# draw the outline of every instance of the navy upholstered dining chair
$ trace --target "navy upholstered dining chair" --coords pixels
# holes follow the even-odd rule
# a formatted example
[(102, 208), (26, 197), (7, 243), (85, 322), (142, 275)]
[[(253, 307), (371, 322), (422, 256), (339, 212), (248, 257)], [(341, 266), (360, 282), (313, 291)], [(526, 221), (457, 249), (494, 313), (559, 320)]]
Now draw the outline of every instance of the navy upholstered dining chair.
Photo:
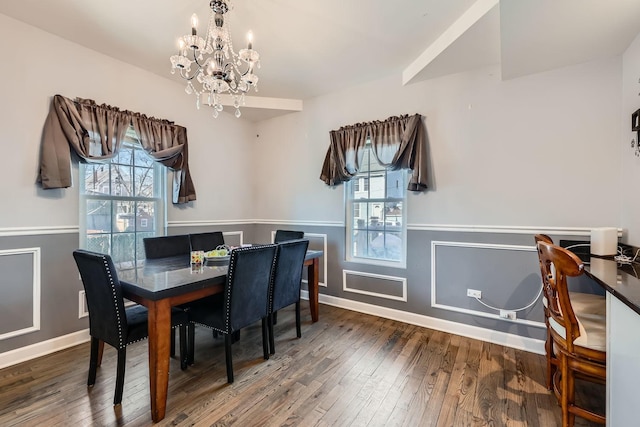
[[(277, 246), (270, 244), (234, 249), (231, 253), (224, 293), (201, 299), (189, 304), (188, 314), (190, 322), (208, 327), (225, 336), (225, 354), (228, 384), (234, 382), (232, 356), (232, 335), (237, 331), (258, 321), (262, 321), (263, 359), (269, 359), (267, 322), (268, 312), (268, 300), (272, 273)], [(194, 340), (189, 340), (189, 358), (193, 360)]]
[(169, 236), (161, 236), (144, 238), (143, 242), (145, 253), (145, 257), (148, 259), (154, 259), (178, 256), (189, 256), (191, 249), (191, 245), (189, 235), (171, 235)]
[(282, 230), (276, 230), (274, 239), (274, 243), (278, 243), (283, 242), (289, 240), (295, 240), (304, 238), (304, 231)]
[[(289, 230), (285, 230), (277, 229), (274, 238), (274, 243), (279, 243), (291, 240), (296, 240), (304, 238), (304, 232), (302, 231)], [(273, 324), (277, 324), (277, 311), (270, 314), (270, 320)]]
[[(109, 255), (78, 249), (73, 252), (73, 256), (77, 265), (85, 291), (89, 314), (91, 343), (90, 364), (87, 384), (91, 387), (95, 384), (97, 369), (101, 364), (104, 342), (117, 349), (117, 372), (114, 405), (120, 404), (122, 400), (126, 361), (126, 347), (130, 344), (148, 337), (148, 323), (147, 308), (137, 305), (125, 308), (120, 284), (117, 273), (112, 260)], [(172, 329), (180, 326), (180, 357), (181, 369), (186, 369), (186, 327), (189, 321), (186, 313), (180, 310), (173, 310), (172, 315)]]
[(193, 234), (189, 234), (191, 250), (196, 251), (208, 251), (216, 249), (219, 246), (225, 244), (223, 233), (220, 231), (213, 232), (209, 232)]
[(295, 304), (296, 320), (296, 334), (299, 339), (301, 335), (300, 304), (300, 293), (303, 268), (304, 261), (309, 242), (305, 239), (286, 241), (278, 244), (276, 259), (270, 292), (269, 303), (269, 312), (268, 325), (269, 333), (270, 353), (274, 355), (275, 351), (274, 324), (273, 317), (275, 312), (290, 305)]

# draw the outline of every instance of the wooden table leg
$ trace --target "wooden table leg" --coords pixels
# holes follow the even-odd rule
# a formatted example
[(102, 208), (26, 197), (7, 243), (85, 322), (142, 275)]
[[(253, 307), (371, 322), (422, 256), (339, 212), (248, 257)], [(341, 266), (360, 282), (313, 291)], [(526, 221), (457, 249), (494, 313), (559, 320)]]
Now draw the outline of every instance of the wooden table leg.
[(148, 308), (149, 361), (150, 395), (152, 420), (157, 423), (165, 417), (166, 405), (168, 386), (170, 342), (171, 314), (171, 307), (167, 299), (153, 302)]
[(313, 322), (317, 322), (319, 318), (319, 258), (313, 258), (307, 265), (307, 269), (308, 289), (310, 306), (311, 316)]

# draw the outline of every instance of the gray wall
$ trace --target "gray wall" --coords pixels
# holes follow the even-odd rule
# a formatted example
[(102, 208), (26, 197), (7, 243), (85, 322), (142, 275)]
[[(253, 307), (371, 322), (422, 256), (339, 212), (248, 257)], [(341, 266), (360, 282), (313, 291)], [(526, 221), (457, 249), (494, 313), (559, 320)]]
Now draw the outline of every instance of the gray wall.
[[(39, 271), (40, 305), (40, 330), (21, 335), (0, 340), (0, 353), (68, 334), (87, 328), (89, 321), (85, 318), (79, 319), (79, 291), (83, 289), (77, 269), (72, 257), (72, 251), (78, 248), (78, 233), (65, 234), (25, 235), (9, 237), (0, 237), (0, 251), (11, 254), (25, 248), (40, 248), (40, 263), (34, 267)], [(9, 255), (12, 263), (0, 262), (0, 322), (3, 326), (0, 334), (23, 329), (26, 322), (32, 325), (31, 319), (25, 319), (24, 314), (32, 313), (37, 305), (33, 302), (31, 290), (24, 287), (31, 287), (33, 282), (33, 266), (31, 254)], [(11, 314), (16, 312), (23, 314), (16, 317)], [(6, 256), (0, 255), (0, 261)]]
[[(270, 224), (258, 224), (254, 234), (258, 241), (268, 241), (273, 230), (280, 228), (303, 230), (311, 241), (310, 248), (322, 249), (326, 242), (326, 252), (321, 261), (320, 270), (323, 274), (326, 262), (327, 274), (326, 280), (321, 274), (320, 282), (327, 286), (320, 289), (322, 294), (391, 309), (536, 339), (544, 339), (542, 303), (539, 294), (541, 287), (538, 259), (533, 244), (533, 233), (520, 232), (504, 233), (408, 230), (407, 268), (389, 268), (345, 261), (345, 231), (344, 227)], [(514, 322), (482, 316), (499, 314), (465, 295), (468, 288), (482, 291), (482, 300), (498, 308), (513, 309), (524, 307), (536, 301), (529, 309), (517, 313), (518, 321)], [(602, 293), (602, 289), (585, 276), (571, 283), (572, 289)], [(556, 241), (577, 236), (551, 235)], [(402, 280), (406, 280), (406, 289), (403, 293)], [(435, 267), (435, 272), (432, 290), (432, 272)], [(432, 250), (435, 241), (435, 257)]]
[[(230, 244), (271, 242), (273, 233), (278, 228), (303, 230), (310, 241), (310, 248), (326, 251), (320, 262), (320, 294), (371, 305), (542, 340), (545, 331), (539, 327), (484, 317), (482, 313), (496, 315), (495, 311), (486, 308), (466, 295), (466, 288), (481, 290), (484, 301), (496, 306), (509, 309), (525, 306), (535, 298), (540, 288), (540, 280), (536, 254), (533, 250), (533, 234), (409, 230), (407, 269), (395, 269), (344, 261), (345, 228), (341, 227), (275, 224), (262, 223), (198, 226), (172, 226), (167, 234), (184, 234), (219, 230), (225, 232), (225, 241)], [(0, 238), (0, 264), (0, 335), (30, 326), (34, 307), (31, 287), (34, 280), (32, 253), (14, 253), (26, 248), (39, 248), (40, 304), (40, 330), (0, 340), (0, 353), (48, 340), (88, 328), (87, 318), (79, 318), (79, 292), (83, 289), (71, 254), (78, 246), (78, 233), (6, 236)], [(518, 314), (519, 320), (543, 323), (541, 303), (539, 299), (531, 308)], [(599, 293), (599, 288), (586, 277), (572, 285), (578, 289)], [(432, 290), (432, 259), (435, 259), (435, 282)], [(436, 242), (436, 255), (432, 258), (432, 242)], [(577, 237), (554, 235), (554, 240)]]

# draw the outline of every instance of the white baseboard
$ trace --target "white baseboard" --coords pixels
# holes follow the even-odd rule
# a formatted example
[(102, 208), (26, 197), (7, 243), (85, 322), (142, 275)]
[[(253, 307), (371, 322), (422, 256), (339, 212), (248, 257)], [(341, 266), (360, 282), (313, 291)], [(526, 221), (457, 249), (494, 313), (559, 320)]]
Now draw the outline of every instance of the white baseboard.
[(0, 369), (49, 354), (80, 344), (90, 341), (89, 328), (69, 334), (9, 351), (0, 354)]
[[(545, 355), (544, 341), (479, 327), (407, 312), (340, 298), (327, 295), (319, 294), (319, 302), (325, 304), (363, 313), (399, 321), (423, 327), (505, 346), (538, 354)], [(302, 290), (301, 297), (308, 300), (308, 291)]]

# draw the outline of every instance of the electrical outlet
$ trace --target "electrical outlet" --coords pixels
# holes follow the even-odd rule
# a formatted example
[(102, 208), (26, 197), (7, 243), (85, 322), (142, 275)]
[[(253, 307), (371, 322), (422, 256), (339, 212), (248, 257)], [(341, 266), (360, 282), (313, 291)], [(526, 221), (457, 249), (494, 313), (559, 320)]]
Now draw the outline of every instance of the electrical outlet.
[(480, 299), (482, 297), (481, 295), (481, 291), (472, 289), (467, 289), (467, 296), (469, 297), (476, 298)]
[(501, 309), (499, 314), (500, 318), (515, 320), (516, 318), (516, 311), (504, 310)]

